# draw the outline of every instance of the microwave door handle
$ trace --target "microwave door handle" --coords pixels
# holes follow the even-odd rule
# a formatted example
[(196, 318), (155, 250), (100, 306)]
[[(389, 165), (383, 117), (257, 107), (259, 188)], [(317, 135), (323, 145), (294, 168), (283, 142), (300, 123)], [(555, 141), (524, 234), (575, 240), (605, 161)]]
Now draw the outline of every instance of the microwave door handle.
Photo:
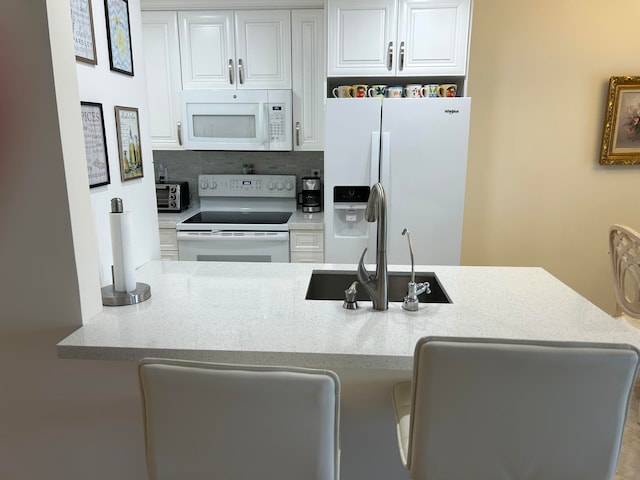
[(269, 123), (269, 104), (265, 102), (263, 112), (264, 117), (264, 121), (262, 122), (264, 126), (263, 131), (263, 144), (266, 150), (270, 150)]

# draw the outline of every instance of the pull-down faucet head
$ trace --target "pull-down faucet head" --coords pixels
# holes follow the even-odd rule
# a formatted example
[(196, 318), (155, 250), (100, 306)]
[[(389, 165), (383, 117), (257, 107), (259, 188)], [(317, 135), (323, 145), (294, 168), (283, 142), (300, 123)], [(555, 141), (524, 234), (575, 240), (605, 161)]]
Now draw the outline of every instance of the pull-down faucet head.
[(386, 232), (386, 196), (383, 187), (379, 182), (372, 186), (370, 193), (365, 214), (365, 219), (369, 222), (377, 222), (376, 272), (372, 277), (367, 271), (364, 265), (364, 259), (367, 249), (365, 248), (358, 265), (358, 280), (368, 294), (373, 303), (373, 308), (377, 310), (388, 310), (388, 284), (387, 269), (386, 246), (387, 237)]

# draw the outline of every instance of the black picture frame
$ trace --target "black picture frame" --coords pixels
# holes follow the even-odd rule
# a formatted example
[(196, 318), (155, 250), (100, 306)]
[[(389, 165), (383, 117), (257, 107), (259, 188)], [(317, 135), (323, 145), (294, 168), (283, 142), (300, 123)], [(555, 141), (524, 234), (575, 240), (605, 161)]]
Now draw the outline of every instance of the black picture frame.
[(93, 188), (110, 184), (110, 177), (104, 120), (102, 104), (98, 103), (82, 101), (81, 104), (81, 113), (84, 137), (86, 162), (87, 164), (89, 187)]
[(128, 0), (104, 0), (110, 63), (110, 70), (132, 76), (134, 75), (134, 68), (132, 52), (130, 22), (129, 15)]

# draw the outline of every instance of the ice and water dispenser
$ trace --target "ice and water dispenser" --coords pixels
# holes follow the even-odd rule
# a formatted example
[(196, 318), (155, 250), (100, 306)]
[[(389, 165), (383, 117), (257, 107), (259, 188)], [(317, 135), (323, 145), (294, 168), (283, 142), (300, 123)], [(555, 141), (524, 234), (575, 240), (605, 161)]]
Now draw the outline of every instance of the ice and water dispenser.
[(365, 218), (365, 213), (370, 190), (370, 186), (335, 186), (333, 194), (334, 198), (333, 206), (334, 206), (333, 218), (334, 222), (334, 235), (338, 237), (368, 237), (369, 225)]

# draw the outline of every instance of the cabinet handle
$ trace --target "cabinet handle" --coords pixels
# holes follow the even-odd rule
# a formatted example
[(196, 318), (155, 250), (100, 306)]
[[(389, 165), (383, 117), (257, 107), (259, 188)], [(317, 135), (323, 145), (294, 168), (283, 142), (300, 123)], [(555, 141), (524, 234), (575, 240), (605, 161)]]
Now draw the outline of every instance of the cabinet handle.
[(182, 145), (182, 133), (181, 122), (177, 122), (177, 130), (178, 142), (181, 147)]
[(390, 72), (392, 70), (393, 54), (393, 42), (389, 42), (388, 49), (388, 63), (387, 67)]
[(405, 43), (403, 40), (400, 45), (400, 55), (399, 66), (399, 70), (402, 71), (404, 66), (405, 47)]
[(240, 84), (244, 84), (244, 80), (243, 63), (242, 59), (238, 59), (238, 72), (239, 82)]
[(299, 146), (300, 146), (300, 122), (296, 122), (295, 131), (296, 129), (296, 145)]
[(233, 60), (231, 59), (229, 59), (228, 66), (229, 80), (230, 84), (232, 84), (234, 83), (233, 76), (233, 71), (234, 69), (233, 64)]

